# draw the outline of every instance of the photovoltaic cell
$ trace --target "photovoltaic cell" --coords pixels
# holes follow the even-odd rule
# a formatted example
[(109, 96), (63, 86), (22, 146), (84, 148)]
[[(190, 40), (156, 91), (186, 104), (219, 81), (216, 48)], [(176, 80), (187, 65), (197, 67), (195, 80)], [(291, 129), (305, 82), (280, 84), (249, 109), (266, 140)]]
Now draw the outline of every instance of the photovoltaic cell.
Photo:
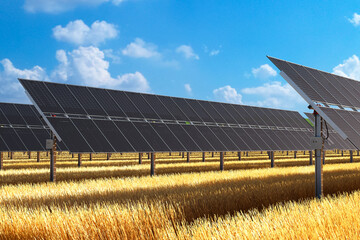
[[(56, 131), (64, 142), (64, 146), (72, 145), (70, 151), (85, 152), (122, 152), (205, 151), (277, 150), (300, 150), (293, 147), (302, 147), (298, 140), (293, 138), (295, 135), (288, 136), (288, 130), (283, 129), (275, 131), (276, 127), (287, 127), (298, 128), (304, 125), (298, 119), (290, 121), (291, 118), (279, 110), (197, 100), (154, 95), (61, 84), (20, 80), (20, 81), (43, 113), (59, 113), (63, 110), (66, 115), (52, 116), (45, 114)], [(45, 101), (51, 102), (53, 97), (53, 110), (44, 105)], [(43, 96), (36, 95), (46, 94), (50, 95), (50, 100)], [(301, 138), (305, 140), (304, 133), (300, 132)], [(78, 139), (77, 143), (73, 145), (74, 139)], [(68, 126), (71, 130), (63, 131)], [(245, 129), (239, 128), (239, 124)]]
[(65, 112), (69, 114), (86, 114), (85, 110), (83, 109), (77, 100), (74, 96), (70, 91), (66, 85), (60, 84), (51, 83), (47, 83), (47, 87), (52, 94), (56, 96), (57, 101)]
[(135, 127), (133, 123), (132, 122), (118, 121), (114, 121), (114, 122), (124, 135), (125, 137), (137, 152), (153, 152), (154, 150), (149, 144)]
[(13, 128), (0, 128), (0, 134), (4, 141), (6, 141), (6, 145), (8, 146), (11, 151), (27, 151), (27, 149), (25, 145), (24, 145), (22, 141), (19, 137), (16, 132)]
[(144, 118), (144, 117), (139, 111), (129, 98), (127, 97), (126, 93), (121, 91), (107, 90), (108, 92), (111, 96), (116, 102), (118, 106), (120, 106), (123, 111), (126, 115), (127, 117), (134, 118)]
[(181, 125), (177, 124), (166, 124), (175, 136), (177, 136), (179, 140), (185, 148), (189, 151), (201, 151), (201, 147), (200, 149), (197, 144), (189, 135), (184, 129)]
[[(67, 149), (71, 152), (93, 152), (93, 151), (89, 145), (81, 135), (72, 122), (69, 118), (48, 118), (48, 119), (50, 123), (54, 128), (56, 132), (61, 133), (62, 140), (63, 140), (69, 149)], [(67, 143), (71, 143), (72, 144), (67, 144)]]
[(97, 152), (102, 152), (106, 153), (111, 152), (115, 152), (114, 148), (111, 145), (103, 135), (101, 131), (98, 128), (93, 122), (93, 121), (86, 119), (72, 119), (72, 121), (78, 130), (82, 135), (87, 142), (91, 147), (93, 149), (97, 149)]
[[(211, 145), (215, 143), (210, 144), (211, 139), (205, 138), (200, 129), (199, 131), (194, 125), (183, 125), (184, 130), (188, 133), (193, 140), (195, 141), (202, 151), (216, 151), (216, 148)], [(208, 128), (207, 131), (209, 131)], [(217, 141), (218, 143), (218, 140)], [(223, 150), (223, 147), (222, 148)]]
[(95, 125), (97, 126), (106, 138), (109, 141), (116, 152), (131, 152), (135, 151), (135, 150), (128, 141), (123, 135), (113, 121), (105, 120), (94, 120)]
[(88, 88), (77, 86), (68, 86), (68, 88), (75, 97), (80, 104), (83, 109), (90, 115), (103, 115), (101, 116), (107, 115), (88, 89)]
[(151, 126), (149, 123), (139, 122), (134, 122), (134, 125), (138, 130), (144, 137), (152, 147), (154, 149), (155, 149), (160, 152), (168, 152), (172, 150), (167, 146), (167, 145), (160, 137), (156, 132)]
[(13, 104), (7, 104), (3, 103), (1, 104), (0, 105), (0, 111), (4, 114), (6, 118), (9, 122), (11, 124), (27, 125), (26, 124), (24, 120)]
[(169, 111), (162, 103), (158, 98), (156, 95), (142, 94), (143, 98), (148, 102), (155, 111), (157, 114), (161, 119), (170, 120), (175, 120), (175, 119)]
[(126, 115), (107, 91), (103, 89), (92, 88), (88, 88), (88, 89), (100, 105), (106, 112), (107, 115), (110, 116), (122, 117), (126, 117)]
[(171, 150), (176, 151), (187, 151), (187, 150), (179, 140), (178, 137), (173, 134), (165, 124), (161, 123), (151, 123), (151, 125), (155, 131), (159, 134), (162, 140), (164, 140), (164, 141)]
[(42, 123), (39, 117), (39, 115), (34, 107), (30, 105), (14, 104), (14, 106), (22, 117), (27, 125), (46, 125)]
[(160, 96), (158, 96), (158, 98), (167, 109), (172, 115), (176, 120), (187, 121), (189, 120), (182, 110), (180, 109), (170, 97)]

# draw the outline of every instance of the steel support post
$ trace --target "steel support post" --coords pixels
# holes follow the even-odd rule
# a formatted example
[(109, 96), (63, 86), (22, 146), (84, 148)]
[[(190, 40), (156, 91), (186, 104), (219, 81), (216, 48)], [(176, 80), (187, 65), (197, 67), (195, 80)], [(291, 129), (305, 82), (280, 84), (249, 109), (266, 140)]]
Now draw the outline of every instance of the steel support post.
[(309, 160), (310, 160), (309, 164), (312, 165), (313, 165), (313, 151), (309, 151)]
[(92, 158), (93, 156), (91, 152), (89, 155), (89, 160), (92, 161)]
[(358, 149), (357, 152), (357, 156), (359, 156), (360, 151)]
[(151, 153), (148, 153), (148, 159), (150, 159), (151, 155)]
[(249, 155), (249, 152), (246, 152), (246, 157), (250, 156)]
[(289, 151), (288, 150), (286, 155), (288, 156), (289, 155)]
[(212, 157), (214, 157), (214, 152), (212, 152)]
[(205, 162), (205, 152), (203, 152), (202, 155), (202, 161)]
[(296, 160), (297, 156), (297, 151), (294, 151), (294, 157)]
[[(323, 176), (321, 156), (321, 149), (315, 149), (315, 190), (316, 196), (319, 200), (322, 196), (323, 190), (323, 181), (322, 183)], [(315, 137), (321, 137), (321, 116), (316, 113), (314, 113), (315, 119)]]
[(155, 156), (156, 158), (155, 153), (151, 153), (151, 165), (150, 163), (151, 167), (150, 172), (150, 176), (154, 176), (155, 174)]
[(4, 169), (3, 168), (3, 152), (0, 152), (0, 170)]
[(223, 171), (224, 169), (224, 152), (220, 152), (220, 170)]
[(325, 163), (325, 157), (326, 153), (324, 149), (322, 152), (322, 160), (323, 166)]
[(37, 162), (40, 162), (40, 152), (37, 152)]
[(81, 167), (82, 163), (82, 154), (79, 153), (78, 156), (78, 167)]
[(107, 160), (110, 160), (110, 156), (111, 157), (110, 153), (107, 153)]
[(140, 153), (139, 154), (139, 164), (142, 164), (142, 155), (144, 154)]
[(187, 152), (187, 162), (190, 162), (190, 152)]
[(353, 152), (354, 151), (350, 150), (350, 163), (354, 162), (353, 161)]
[(341, 154), (342, 158), (344, 155), (344, 151), (342, 149)]
[(274, 166), (274, 153), (272, 150), (270, 153), (271, 164), (271, 168), (275, 167)]
[(238, 152), (238, 159), (241, 160), (241, 152)]
[(56, 153), (57, 141), (56, 136), (52, 133), (51, 132), (51, 136), (53, 140), (52, 150), (51, 148), (50, 151), (50, 182), (55, 182), (56, 180)]
[(182, 158), (184, 158), (185, 154), (186, 153), (182, 152)]
[(28, 159), (31, 159), (31, 153), (32, 152), (28, 151)]
[(10, 155), (10, 159), (14, 159), (14, 152), (11, 152)]

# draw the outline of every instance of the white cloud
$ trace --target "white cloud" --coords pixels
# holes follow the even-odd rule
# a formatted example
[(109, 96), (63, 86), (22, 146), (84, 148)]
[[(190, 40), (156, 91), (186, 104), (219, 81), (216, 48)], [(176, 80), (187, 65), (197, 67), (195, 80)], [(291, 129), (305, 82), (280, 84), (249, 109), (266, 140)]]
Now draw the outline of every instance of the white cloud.
[(190, 96), (192, 93), (192, 89), (190, 85), (190, 83), (189, 85), (188, 83), (184, 85), (185, 90)]
[(194, 59), (199, 60), (199, 56), (196, 54), (195, 53), (191, 46), (187, 45), (183, 45), (179, 46), (176, 50), (176, 52), (181, 54), (187, 59)]
[(306, 105), (306, 104), (302, 97), (288, 84), (283, 84), (277, 81), (272, 81), (274, 82), (266, 83), (261, 86), (250, 88), (245, 88), (241, 90), (241, 93), (245, 95), (251, 95), (256, 96), (256, 99), (261, 99), (254, 102), (249, 102), (249, 104), (258, 106), (262, 107), (287, 108), (294, 108), (294, 106), (301, 104)]
[(136, 38), (133, 42), (127, 45), (125, 49), (122, 50), (123, 55), (124, 55), (135, 58), (144, 58), (159, 57), (160, 55), (161, 54), (157, 52), (157, 46), (151, 43), (147, 43), (143, 40), (140, 38)]
[(89, 47), (81, 47), (65, 54), (63, 50), (59, 50), (57, 53), (57, 58), (59, 61), (59, 67), (54, 71), (52, 75), (55, 79), (56, 75), (60, 80), (69, 80), (73, 83), (78, 82), (85, 85), (97, 87), (105, 87), (142, 92), (147, 92), (151, 90), (148, 82), (144, 76), (140, 72), (128, 73), (114, 77), (112, 77), (108, 70), (109, 66), (109, 62), (105, 60), (105, 56), (104, 52), (95, 47), (91, 46)]
[(359, 26), (360, 24), (360, 15), (356, 13), (354, 13), (353, 16), (353, 18), (349, 19), (348, 18), (349, 22), (350, 22), (355, 26)]
[(359, 80), (360, 80), (360, 62), (359, 58), (355, 55), (352, 56), (348, 58), (349, 59), (344, 60), (342, 64), (340, 64), (333, 68), (333, 73), (338, 75), (354, 79)]
[(216, 99), (216, 100), (224, 102), (240, 104), (242, 104), (242, 95), (236, 91), (237, 90), (228, 85), (225, 86), (214, 90), (213, 89), (213, 93)]
[(275, 70), (269, 65), (267, 64), (263, 64), (265, 65), (262, 65), (258, 68), (252, 68), (252, 73), (255, 78), (259, 78), (263, 79), (276, 76), (277, 74)]
[(0, 73), (0, 82), (1, 86), (0, 90), (0, 94), (3, 100), (11, 102), (29, 102), (29, 101), (24, 92), (24, 90), (20, 83), (18, 82), (17, 78), (33, 79), (40, 80), (49, 80), (45, 70), (39, 66), (35, 66), (30, 69), (17, 69), (9, 59), (6, 58), (2, 60), (1, 59), (0, 63), (3, 69)]
[(25, 0), (24, 9), (28, 12), (34, 13), (38, 12), (42, 12), (54, 14), (72, 10), (78, 7), (95, 7), (106, 2), (111, 2), (115, 5), (119, 5), (121, 3), (125, 1), (126, 0)]
[(210, 50), (209, 56), (215, 56), (219, 54), (220, 52), (220, 50), (212, 50), (211, 52)]
[(93, 45), (97, 45), (104, 42), (108, 39), (112, 39), (118, 36), (118, 31), (116, 26), (105, 21), (94, 21), (90, 27), (85, 24), (82, 20), (76, 20), (74, 21), (70, 21), (64, 28), (60, 25), (53, 28), (53, 35), (56, 40), (71, 43), (78, 45), (87, 45), (91, 44)]

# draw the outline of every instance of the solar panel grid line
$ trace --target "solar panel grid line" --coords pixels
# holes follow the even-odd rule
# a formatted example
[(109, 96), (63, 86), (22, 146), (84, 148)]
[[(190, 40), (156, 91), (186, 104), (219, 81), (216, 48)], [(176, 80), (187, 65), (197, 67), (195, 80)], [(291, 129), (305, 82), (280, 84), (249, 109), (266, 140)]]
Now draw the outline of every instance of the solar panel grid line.
[[(112, 148), (114, 152), (116, 152), (115, 148), (111, 142), (105, 135), (103, 132), (95, 122), (94, 123), (94, 124), (98, 129), (102, 135), (106, 140)], [(117, 129), (118, 129), (120, 133), (125, 139), (130, 146), (135, 150), (135, 148), (133, 146), (125, 136), (122, 132), (117, 125), (115, 125)], [(123, 111), (120, 106), (119, 106), (117, 101), (112, 98), (114, 97), (110, 94), (109, 95), (113, 100), (115, 104), (117, 104), (119, 108)], [(107, 113), (98, 101), (97, 102), (104, 112)], [(140, 132), (138, 133), (144, 138)], [(90, 90), (89, 89), (90, 94), (92, 94)], [(106, 92), (107, 92), (107, 90), (103, 90)], [(97, 99), (94, 96), (95, 100)], [(129, 101), (131, 102), (130, 98)], [(135, 104), (134, 107), (136, 107)], [(143, 140), (147, 141), (144, 139), (143, 139)], [(88, 89), (87, 86), (86, 88)], [(127, 97), (126, 94), (125, 96)], [(134, 127), (136, 128), (135, 125)], [(108, 152), (110, 152), (109, 150)], [(76, 96), (75, 97), (76, 99)]]
[(3, 114), (9, 123), (9, 124), (14, 125), (26, 125), (26, 124), (22, 117), (19, 118), (20, 113), (17, 110), (14, 106), (13, 104), (6, 104), (2, 103), (1, 105), (0, 103), (0, 108)]
[(338, 89), (337, 86), (335, 86), (334, 82), (329, 81), (323, 74), (318, 71), (315, 70), (302, 67), (303, 68), (311, 74), (318, 80), (320, 84), (322, 84), (331, 95), (336, 98), (336, 99), (340, 104), (341, 105), (346, 106), (350, 106), (352, 105), (347, 96), (343, 95)]
[(2, 137), (0, 133), (0, 141), (1, 143), (0, 148), (0, 152), (6, 151), (10, 151), (10, 148), (9, 147)]
[[(169, 147), (167, 142), (165, 141), (164, 141), (163, 137), (161, 137), (160, 133), (157, 132), (153, 126), (154, 125), (149, 124), (149, 125), (152, 129), (157, 135), (170, 151), (172, 149)], [(146, 118), (142, 113), (142, 111), (140, 111), (136, 103), (137, 102), (135, 102), (124, 92), (125, 94), (128, 98), (141, 114), (145, 118)], [(158, 115), (152, 108), (144, 98), (140, 95), (140, 96), (143, 100), (145, 102), (142, 102), (148, 105), (147, 107), (150, 107), (154, 113), (158, 116)], [(182, 144), (180, 145), (184, 148)], [(137, 126), (134, 123), (135, 127)], [(173, 134), (169, 129), (168, 130)], [(140, 133), (142, 132), (140, 131), (139, 131)], [(152, 144), (150, 143), (149, 143), (150, 145)], [(146, 139), (145, 136), (144, 138)], [(178, 140), (177, 137), (176, 139)], [(167, 126), (166, 127), (167, 129)]]
[[(233, 115), (235, 120), (239, 125), (238, 119), (242, 119), (242, 122), (246, 122), (249, 126), (249, 122), (246, 121), (242, 116), (234, 107), (239, 105), (228, 104), (227, 107), (224, 107), (227, 111), (232, 113), (232, 117)], [(245, 131), (242, 132), (236, 129), (234, 130), (239, 137), (242, 137), (240, 133), (245, 134), (250, 140), (251, 138), (252, 143), (251, 144), (249, 142), (248, 146), (250, 147), (250, 145), (251, 145), (253, 149), (257, 148), (259, 149), (261, 148), (258, 144), (253, 138), (249, 132)], [(235, 114), (236, 116), (236, 117), (234, 116)], [(255, 134), (257, 134), (256, 132)], [(267, 147), (267, 144), (266, 145)]]
[[(140, 136), (141, 140), (147, 144), (148, 146), (148, 148), (147, 149), (151, 151), (149, 152), (153, 152), (155, 151), (153, 148), (143, 135), (136, 127), (133, 123), (131, 123), (132, 127), (136, 130), (136, 133)], [(116, 124), (116, 125), (118, 129), (127, 140), (130, 145), (135, 149), (137, 150), (140, 148), (136, 148), (134, 142), (131, 142), (128, 135), (124, 133), (124, 129), (122, 132), (118, 124)], [(124, 113), (126, 117), (128, 117), (124, 110), (121, 107), (117, 101), (115, 100), (113, 95), (111, 95), (109, 91), (105, 89), (105, 93), (106, 91), (117, 106)], [(145, 152), (143, 151), (137, 151), (140, 152)], [(149, 148), (150, 146), (151, 150)], [(146, 150), (146, 147), (145, 148)]]
[(108, 91), (102, 89), (94, 88), (88, 88), (88, 89), (92, 95), (107, 114), (108, 116), (113, 117), (126, 117), (126, 115), (123, 110), (119, 107), (117, 103), (112, 97), (109, 93)]
[(87, 87), (83, 87), (66, 85), (68, 89), (76, 99), (81, 106), (88, 115), (97, 115), (101, 116), (108, 115), (106, 112), (93, 95)]
[(309, 98), (313, 99), (317, 99), (318, 101), (325, 102), (325, 99), (322, 98), (309, 83), (304, 80), (298, 73), (285, 62), (279, 59), (268, 57), (273, 64), (281, 71), (280, 74), (281, 75), (286, 72), (288, 78), (294, 79), (298, 84), (300, 89), (306, 89)]
[[(171, 128), (167, 123), (166, 125), (168, 128), (173, 134), (182, 144), (188, 151), (191, 150), (191, 146), (185, 147), (185, 145), (187, 143), (183, 142), (188, 140), (182, 139), (177, 138), (177, 135), (173, 133), (174, 127), (172, 131)], [(181, 131), (182, 136), (188, 136), (189, 140), (190, 138), (192, 142), (195, 143), (198, 149), (198, 150), (202, 150), (199, 146), (189, 134), (181, 127), (182, 131), (178, 128), (177, 131)], [(156, 98), (159, 102), (163, 108), (163, 110), (165, 110), (171, 115), (174, 120), (175, 118), (172, 114), (156, 95), (152, 95), (156, 97)], [(146, 100), (145, 96), (144, 99)], [(186, 133), (185, 134), (185, 135), (182, 134)], [(151, 105), (149, 102), (148, 103)], [(193, 148), (192, 150), (194, 150)]]
[[(65, 113), (64, 112), (61, 107), (52, 94), (45, 85), (44, 82), (31, 80), (23, 81), (23, 79), (19, 79), (20, 82), (22, 86), (26, 89), (26, 93), (34, 104), (35, 108), (37, 106), (44, 112), (49, 112), (57, 114), (61, 113)], [(37, 90), (36, 91), (32, 88), (36, 86)], [(42, 94), (37, 94), (37, 93), (41, 93)]]
[(358, 99), (356, 97), (357, 94), (354, 95), (352, 91), (347, 87), (347, 89), (342, 83), (342, 82), (335, 78), (334, 75), (327, 73), (319, 71), (319, 73), (323, 75), (328, 81), (330, 83), (331, 83), (340, 94), (345, 97), (350, 104), (349, 106), (355, 106), (360, 107), (360, 103)]
[[(224, 116), (229, 116), (225, 119), (224, 117), (223, 120), (226, 124), (230, 124), (229, 123), (227, 119), (230, 119), (231, 121), (233, 123), (239, 124), (238, 123), (231, 113), (223, 106), (227, 104), (225, 102), (224, 104), (218, 103), (212, 104), (211, 102), (207, 102), (209, 103), (209, 107), (219, 116), (222, 118)], [(231, 128), (232, 132), (234, 132), (237, 136), (237, 137), (241, 139), (244, 136), (240, 136), (238, 132), (233, 128)], [(245, 143), (247, 147), (245, 148), (250, 148), (248, 144), (245, 141)], [(251, 139), (250, 135), (246, 134), (247, 137)], [(232, 142), (236, 144), (234, 141)], [(231, 132), (228, 133), (231, 134)], [(230, 139), (232, 140), (231, 137)], [(231, 119), (229, 118), (233, 118)], [(219, 112), (220, 111), (222, 112)]]
[(359, 102), (359, 106), (358, 104), (357, 109), (359, 109), (360, 107), (360, 100), (358, 100), (356, 96), (360, 96), (360, 86), (359, 82), (354, 80), (350, 79), (340, 76), (336, 75), (331, 75), (336, 79), (343, 85), (346, 83), (346, 85), (351, 86), (347, 88), (347, 89), (352, 92), (355, 97)]
[[(23, 148), (19, 147), (18, 149), (26, 149), (24, 150), (28, 151), (28, 149), (26, 145), (23, 140), (24, 139), (21, 139), (18, 132), (13, 128), (11, 128), (13, 131), (13, 135), (15, 132), (16, 140), (17, 141), (23, 146)], [(8, 118), (6, 114), (3, 112), (5, 104), (2, 104), (1, 103), (2, 108), (1, 106), (0, 110), (4, 115), (8, 122), (11, 124), (11, 123)], [(8, 106), (13, 106), (13, 104), (6, 104)]]
[(21, 150), (28, 151), (28, 150), (23, 141), (24, 140), (21, 140), (18, 134), (15, 130), (14, 128), (1, 128), (0, 131), (0, 135), (2, 135), (7, 141), (10, 150)]
[[(286, 140), (288, 140), (285, 142), (292, 144), (292, 149), (294, 150), (298, 148), (297, 146), (299, 146), (305, 149), (305, 146), (300, 142), (304, 141), (304, 139), (301, 133), (300, 136), (302, 139), (302, 141), (299, 141), (296, 137), (294, 138), (292, 133), (290, 131), (286, 130), (283, 135)], [(275, 126), (275, 124), (273, 121), (276, 121), (277, 124), (281, 124), (284, 128), (285, 127), (286, 119), (283, 117), (287, 115), (287, 112), (285, 111), (280, 111), (276, 112), (279, 114), (272, 113), (272, 111), (268, 111), (268, 115), (269, 114), (273, 116), (266, 121), (271, 121)], [(293, 121), (294, 126), (297, 122), (298, 121)], [(297, 143), (296, 145), (291, 143), (295, 143), (293, 142)], [(263, 109), (258, 109), (261, 110)]]
[[(207, 138), (212, 139), (214, 140), (209, 142), (215, 142), (212, 144), (216, 144), (219, 146), (217, 142), (218, 141), (221, 143), (220, 148), (223, 146), (225, 150), (229, 150), (229, 138), (231, 142), (233, 142), (221, 128), (217, 128), (210, 126), (204, 125), (206, 126), (202, 129), (207, 129), (211, 132), (204, 132), (204, 134), (207, 134)], [(185, 101), (185, 102), (192, 111), (192, 112), (196, 113), (192, 107)], [(203, 108), (205, 112), (209, 114), (210, 118), (211, 116), (207, 111), (205, 108)], [(215, 134), (214, 130), (215, 131), (219, 131), (219, 134)], [(230, 149), (231, 149), (233, 145), (231, 144), (234, 144), (235, 143), (230, 144)], [(202, 119), (198, 116), (201, 120), (203, 120)], [(196, 128), (200, 128), (202, 127), (198, 127)], [(217, 148), (215, 145), (215, 149)], [(184, 112), (185, 114), (187, 113), (185, 112)]]
[[(335, 109), (329, 108), (325, 108), (321, 107), (320, 109), (324, 112), (322, 113), (325, 114), (331, 119), (332, 119), (333, 123), (337, 125), (338, 124), (342, 127), (342, 131), (346, 134), (348, 140), (353, 144), (356, 144), (353, 146), (360, 146), (360, 139), (358, 139), (359, 137), (355, 130), (344, 118), (335, 111)], [(346, 111), (344, 110), (342, 111), (346, 113)]]
[[(77, 104), (77, 109), (88, 115), (90, 115), (89, 114), (85, 108), (78, 99), (72, 91), (71, 91), (69, 86), (67, 85), (56, 85), (59, 86), (65, 86), (61, 88), (63, 90), (61, 94), (59, 95), (64, 96), (68, 96), (66, 97), (70, 98), (72, 97), (73, 101), (72, 101), (74, 104), (74, 100)], [(82, 132), (79, 129), (80, 126), (75, 124), (74, 121), (76, 121), (76, 119), (70, 119), (71, 122), (80, 135), (89, 146), (89, 147), (93, 152), (94, 150), (94, 149), (88, 141), (89, 138), (86, 138)], [(114, 151), (114, 148), (109, 142), (104, 135), (100, 130), (94, 123), (91, 119), (90, 121), (98, 130), (111, 147)], [(63, 108), (66, 114), (67, 113), (68, 115), (68, 112)], [(70, 103), (66, 103), (67, 105), (71, 105)], [(86, 87), (81, 88), (86, 90)], [(59, 104), (62, 106), (62, 105), (60, 102)], [(73, 86), (72, 86), (70, 87), (75, 87)], [(65, 92), (69, 91), (68, 92), (68, 93)]]
[[(72, 87), (74, 88), (75, 86), (71, 86), (65, 85), (69, 91), (73, 96), (76, 101), (77, 101), (79, 105), (83, 110), (85, 112), (89, 115), (90, 115), (88, 111), (84, 106), (83, 104), (78, 98), (71, 90)], [(87, 87), (77, 87), (84, 90), (86, 91), (82, 93), (88, 92), (87, 93), (91, 94), (87, 96), (91, 96), (86, 99), (87, 101), (91, 101), (93, 105), (95, 101), (104, 113), (106, 113), (101, 106), (97, 103), (99, 102), (95, 100)], [(115, 148), (113, 146), (109, 140), (107, 139), (105, 135), (95, 123), (93, 120), (90, 120), (90, 121), (98, 130), (102, 136), (107, 142), (111, 147), (114, 152), (116, 152)], [(81, 135), (83, 136), (85, 141), (88, 142), (81, 132), (79, 131)], [(111, 150), (109, 151), (103, 151), (106, 152), (111, 152)], [(75, 126), (78, 130), (78, 126)], [(93, 147), (89, 146), (94, 150)], [(91, 99), (93, 100), (90, 100)]]
[[(236, 146), (235, 142), (231, 139), (233, 138), (230, 138), (228, 134), (221, 128), (220, 129), (221, 133), (222, 133), (226, 136), (224, 140), (223, 138), (224, 141), (230, 140), (231, 141), (227, 143), (231, 146), (230, 147), (231, 150), (231, 148), (234, 149), (233, 146)], [(220, 116), (220, 114), (216, 108), (209, 102), (211, 107), (214, 108), (212, 109), (216, 111), (214, 112), (217, 112)], [(206, 108), (204, 108), (204, 111), (208, 113), (209, 114)], [(237, 134), (236, 131), (235, 134)], [(225, 108), (224, 110), (226, 111)], [(225, 118), (224, 120), (226, 121)], [(228, 124), (227, 121), (226, 123)], [(228, 148), (229, 150), (229, 147), (227, 147)], [(221, 105), (220, 106), (221, 108)]]
[(204, 109), (201, 105), (198, 100), (192, 99), (185, 99), (185, 100), (199, 116), (202, 120), (203, 122), (208, 123), (212, 123), (217, 122), (210, 114), (209, 112)]
[(166, 120), (175, 120), (175, 118), (168, 110), (164, 105), (158, 98), (156, 95), (146, 94), (142, 94), (143, 98), (150, 104), (160, 117), (161, 119)]
[[(323, 85), (317, 81), (315, 77), (302, 66), (300, 65), (291, 65), (287, 62), (283, 63), (285, 64), (294, 71), (301, 80), (306, 83), (307, 87), (307, 89), (313, 89), (311, 90), (317, 93), (318, 98), (314, 98), (313, 100), (317, 100), (323, 102), (327, 102), (336, 105), (340, 105), (340, 103)], [(307, 81), (307, 79), (312, 79), (310, 83), (309, 80)], [(320, 93), (322, 93), (327, 93), (324, 95)]]
[(347, 136), (329, 117), (325, 115), (325, 114), (310, 98), (303, 90), (303, 89), (298, 86), (286, 73), (282, 71), (280, 74), (299, 94), (303, 97), (306, 102), (312, 106), (312, 108), (318, 112), (341, 136), (341, 137), (346, 138)]
[[(213, 133), (208, 126), (204, 125), (206, 128), (204, 129), (208, 129), (211, 133), (207, 132), (207, 133), (200, 131), (199, 132), (199, 127), (193, 125), (196, 130), (197, 128), (198, 133), (204, 138), (214, 151), (215, 150), (217, 149), (212, 145), (216, 143), (211, 144), (211, 141), (209, 141), (209, 137), (212, 137), (214, 140), (213, 135)], [(174, 104), (182, 113), (185, 116), (186, 120), (190, 121), (189, 117), (186, 114), (172, 98), (169, 98), (170, 101), (174, 103)], [(215, 140), (219, 141), (219, 140), (215, 135)], [(205, 149), (201, 148), (202, 151), (205, 151), (203, 150)], [(223, 143), (221, 143), (224, 147), (225, 147)], [(189, 134), (188, 130), (187, 133)], [(169, 111), (171, 110), (169, 109), (168, 109)], [(207, 134), (207, 136), (204, 135)]]
[[(182, 141), (178, 138), (176, 134), (174, 134), (174, 133), (167, 124), (164, 124), (165, 126), (172, 135), (181, 145), (186, 151), (188, 151), (190, 150), (186, 148), (183, 142), (184, 141)], [(156, 111), (154, 107), (149, 103), (143, 95), (144, 94), (140, 94), (141, 96), (144, 100), (152, 109), (157, 115), (160, 119), (160, 116)], [(153, 126), (154, 130), (156, 129)], [(164, 107), (166, 108), (165, 105)], [(161, 102), (160, 103), (161, 105)]]
[[(252, 111), (251, 107), (247, 107), (241, 106), (243, 111), (244, 112), (248, 114), (248, 115), (253, 121), (256, 125), (260, 125), (261, 120), (255, 112), (256, 111)], [(272, 149), (274, 150), (278, 150), (280, 149), (279, 145), (275, 142), (273, 140), (265, 130), (261, 131), (255, 132), (255, 134), (262, 134), (262, 138), (265, 138), (263, 137), (267, 136), (269, 142), (266, 142), (266, 145), (271, 146)], [(238, 111), (239, 113), (240, 114), (241, 114), (240, 111)], [(238, 109), (234, 108), (236, 109), (235, 110), (240, 110)], [(257, 119), (253, 118), (256, 117), (257, 117)]]

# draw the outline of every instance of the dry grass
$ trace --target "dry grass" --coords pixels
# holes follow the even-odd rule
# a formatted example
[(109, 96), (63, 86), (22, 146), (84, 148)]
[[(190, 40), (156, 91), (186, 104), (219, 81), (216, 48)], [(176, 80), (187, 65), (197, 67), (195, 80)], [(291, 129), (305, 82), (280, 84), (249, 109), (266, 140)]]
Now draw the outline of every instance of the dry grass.
[[(332, 202), (338, 199), (329, 199), (329, 204), (322, 205), (314, 201), (306, 201), (302, 204), (293, 203), (268, 210), (266, 207), (281, 202), (309, 199), (314, 195), (314, 166), (264, 169), (166, 175), (155, 177), (142, 177), (87, 180), (71, 182), (32, 184), (6, 186), (0, 187), (0, 239), (107, 239), (111, 238), (130, 239), (161, 239), (218, 238), (222, 236), (226, 239), (233, 238), (280, 238), (297, 236), (290, 234), (286, 235), (287, 231), (302, 234), (308, 238), (319, 236), (334, 237), (338, 234), (348, 234), (346, 229), (338, 233), (332, 232), (336, 225), (335, 216), (344, 215), (350, 217), (359, 210), (359, 193), (351, 199), (346, 213), (334, 211), (336, 203), (333, 207)], [(360, 189), (360, 163), (352, 164), (336, 164), (324, 166), (324, 192), (330, 194)], [(305, 226), (321, 229), (322, 222), (334, 227), (323, 233), (319, 231), (307, 232)], [(319, 213), (332, 213), (331, 223)], [(240, 213), (254, 208), (263, 209), (263, 212)], [(348, 231), (355, 228), (349, 223)], [(304, 224), (300, 229), (299, 224)], [(297, 221), (301, 222), (293, 225)]]

